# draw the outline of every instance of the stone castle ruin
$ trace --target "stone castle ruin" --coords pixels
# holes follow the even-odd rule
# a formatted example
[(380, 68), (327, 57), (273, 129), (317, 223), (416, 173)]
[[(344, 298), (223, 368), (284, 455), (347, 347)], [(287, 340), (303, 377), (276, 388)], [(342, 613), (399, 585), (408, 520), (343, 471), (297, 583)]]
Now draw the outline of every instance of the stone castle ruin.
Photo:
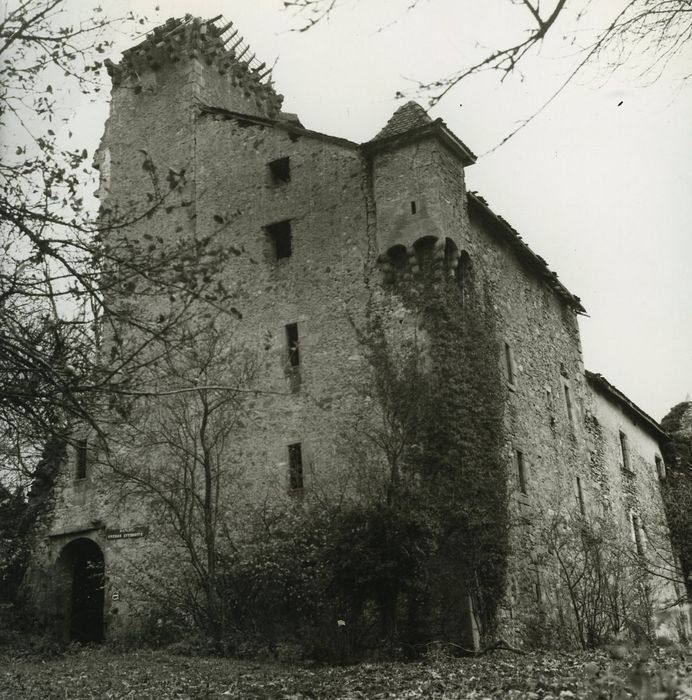
[[(433, 119), (414, 101), (401, 105), (375, 137), (362, 144), (307, 129), (296, 115), (284, 113), (268, 68), (255, 57), (232, 23), (188, 17), (167, 21), (108, 67), (113, 86), (109, 118), (96, 159), (103, 219), (145, 209), (156, 178), (175, 177), (161, 206), (108, 234), (112, 240), (153, 241), (151, 246), (210, 240), (227, 251), (210, 274), (229, 295), (217, 304), (225, 319), (195, 353), (214, 347), (210, 362), (223, 358), (231, 374), (206, 376), (202, 381), (259, 390), (226, 437), (243, 468), (233, 483), (239, 489), (231, 519), (243, 503), (296, 503), (318, 494), (357, 493), (348, 426), (380, 417), (383, 396), (362, 382), (372, 375), (372, 348), (364, 337), (376, 318), (379, 336), (404, 367), (409, 347), (418, 347), (421, 372), (433, 372), (442, 392), (473, 357), (473, 334), (455, 357), (442, 357), (444, 345), (436, 335), (427, 294), (446, 289), (445, 324), (478, 313), (489, 319), (493, 337), (476, 344), (492, 386), (473, 395), (472, 413), (483, 414), (484, 397), (497, 402), (498, 429), (489, 433), (488, 452), (498, 455), (505, 481), (509, 555), (497, 618), (508, 638), (519, 639), (534, 622), (550, 616), (560, 589), (558, 547), (548, 539), (583, 518), (607, 523), (608, 537), (654, 570), (674, 561), (658, 481), (664, 477), (661, 426), (600, 375), (584, 369), (578, 323), (584, 306), (506, 220), (495, 213), (480, 194), (466, 190), (465, 171), (477, 160), (470, 148), (439, 119)], [(62, 636), (84, 641), (116, 639), (134, 628), (146, 613), (135, 581), (156, 559), (160, 530), (155, 511), (136, 488), (126, 492), (92, 432), (79, 429), (62, 467), (51, 512), (36, 540), (30, 589), (38, 611)], [(168, 459), (136, 442), (157, 416), (133, 411), (110, 462), (164, 473)], [(128, 296), (124, 281), (121, 296), (114, 292), (114, 306), (167, 315), (181, 300), (147, 296), (140, 285)], [(472, 595), (461, 594), (458, 637), (478, 645), (479, 632)], [(649, 591), (654, 613), (678, 598), (672, 582), (652, 575)], [(673, 635), (684, 620), (679, 612), (659, 622), (660, 633)], [(151, 365), (172, 371), (183, 352)], [(135, 342), (105, 333), (105, 359), (110, 344)], [(427, 471), (410, 478), (424, 489)], [(203, 337), (200, 330), (190, 333), (190, 343)], [(202, 312), (190, 318), (202, 328)], [(143, 394), (154, 384), (142, 379)]]

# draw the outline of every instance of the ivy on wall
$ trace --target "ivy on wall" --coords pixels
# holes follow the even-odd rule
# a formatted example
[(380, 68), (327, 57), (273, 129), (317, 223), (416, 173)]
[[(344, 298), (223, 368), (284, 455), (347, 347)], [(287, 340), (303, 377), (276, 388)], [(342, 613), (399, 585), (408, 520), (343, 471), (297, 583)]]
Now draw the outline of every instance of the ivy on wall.
[(494, 313), (485, 295), (477, 287), (462, 289), (457, 280), (430, 260), (414, 277), (394, 278), (381, 298), (370, 304), (367, 328), (359, 334), (372, 368), (374, 391), (382, 407), (381, 426), (374, 444), (381, 449), (387, 468), (386, 500), (388, 507), (428, 524), (419, 531), (430, 541), (416, 550), (422, 560), (408, 570), (422, 572), (415, 584), (407, 580), (406, 626), (411, 640), (442, 636), (467, 643), (471, 614), (483, 636), (493, 634), (497, 610), (505, 590), (509, 529), (507, 472), (502, 450), (504, 398)]
[(692, 598), (692, 402), (683, 402), (673, 407), (660, 423), (669, 436), (669, 440), (664, 445), (664, 459), (667, 466), (667, 475), (662, 484), (662, 494), (673, 546), (679, 558), (679, 562), (688, 597)]

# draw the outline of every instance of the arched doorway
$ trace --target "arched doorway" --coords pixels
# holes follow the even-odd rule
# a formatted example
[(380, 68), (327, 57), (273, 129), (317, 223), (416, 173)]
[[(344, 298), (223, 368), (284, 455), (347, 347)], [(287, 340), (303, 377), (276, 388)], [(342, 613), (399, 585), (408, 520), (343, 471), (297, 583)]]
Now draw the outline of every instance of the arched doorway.
[(83, 643), (100, 643), (103, 639), (104, 607), (104, 556), (99, 546), (91, 539), (81, 537), (70, 542), (61, 551), (56, 564), (58, 571), (58, 579), (62, 584), (62, 602), (65, 613), (65, 635), (72, 641)]

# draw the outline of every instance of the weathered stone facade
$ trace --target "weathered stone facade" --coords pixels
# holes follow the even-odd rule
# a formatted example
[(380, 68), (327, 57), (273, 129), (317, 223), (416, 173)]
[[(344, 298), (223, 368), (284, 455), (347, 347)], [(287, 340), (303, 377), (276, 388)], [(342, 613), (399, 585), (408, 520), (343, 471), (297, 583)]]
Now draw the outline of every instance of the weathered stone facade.
[[(230, 51), (229, 30), (192, 18), (163, 26), (110, 69), (113, 80), (111, 112), (96, 161), (101, 173), (100, 195), (105, 214), (146, 211), (153, 169), (141, 167), (144, 156), (162, 179), (169, 170), (183, 179), (159, 208), (117, 235), (193, 240), (214, 236), (232, 250), (222, 276), (227, 289), (235, 290), (232, 336), (253, 350), (264, 393), (237, 439), (251, 466), (243, 476), (255, 497), (280, 499), (297, 490), (338, 489), (348, 464), (340, 450), (345, 419), (362, 409), (364, 398), (353, 387), (364, 375), (364, 355), (355, 330), (364, 323), (368, 307), (388, 296), (387, 279), (397, 272), (415, 279), (423, 255), (430, 254), (445, 274), (462, 277), (490, 301), (500, 332), (500, 357), (487, 359), (502, 366), (506, 404), (504, 441), (512, 493), (514, 560), (504, 619), (510, 633), (523, 634), (527, 617), (536, 614), (533, 576), (545, 576), (546, 543), (526, 540), (526, 522), (544, 518), (547, 511), (597, 508), (611, 517), (613, 527), (629, 533), (634, 512), (645, 530), (661, 532), (660, 548), (665, 549), (665, 524), (655, 469), (662, 432), (655, 422), (637, 411), (595, 375), (585, 375), (577, 318), (584, 308), (504, 219), (495, 215), (480, 196), (465, 189), (464, 171), (476, 157), (439, 119), (434, 121), (414, 102), (402, 106), (374, 140), (361, 145), (305, 129), (294, 116), (280, 113), (281, 98), (266, 80), (263, 66), (245, 63), (241, 45)], [(107, 531), (134, 531), (147, 523), (147, 509), (133, 498), (121, 499), (92, 459), (84, 478), (75, 478), (76, 457), (73, 453), (60, 478), (52, 521), (37, 547), (35, 559), (49, 572), (69, 543), (82, 538), (95, 542), (103, 553), (106, 577), (105, 602), (106, 638), (127, 630), (129, 616), (143, 615), (127, 582), (133, 558), (144, 562), (155, 542), (153, 535), (117, 539)], [(50, 603), (50, 574), (36, 600), (61, 619), (70, 614), (64, 597)], [(300, 489), (291, 480), (289, 445), (301, 444), (302, 469)], [(627, 434), (630, 462), (625, 470), (619, 462), (619, 430)], [(300, 366), (292, 366), (289, 332), (300, 348)], [(664, 585), (659, 604), (674, 596)], [(535, 551), (535, 564), (522, 559), (528, 550)]]

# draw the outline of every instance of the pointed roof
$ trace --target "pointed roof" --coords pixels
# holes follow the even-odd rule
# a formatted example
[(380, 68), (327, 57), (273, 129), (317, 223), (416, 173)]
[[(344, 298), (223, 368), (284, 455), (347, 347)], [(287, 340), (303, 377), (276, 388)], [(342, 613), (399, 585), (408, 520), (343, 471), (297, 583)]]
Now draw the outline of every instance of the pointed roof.
[(476, 160), (475, 155), (446, 125), (440, 118), (433, 120), (419, 104), (413, 101), (409, 101), (397, 109), (384, 127), (374, 138), (362, 145), (363, 149), (370, 152), (400, 147), (403, 143), (432, 136), (440, 140), (459, 157), (464, 165), (472, 165)]
[(422, 107), (414, 101), (409, 101), (397, 109), (384, 127), (372, 140), (376, 140), (402, 134), (412, 129), (429, 124), (433, 121)]

